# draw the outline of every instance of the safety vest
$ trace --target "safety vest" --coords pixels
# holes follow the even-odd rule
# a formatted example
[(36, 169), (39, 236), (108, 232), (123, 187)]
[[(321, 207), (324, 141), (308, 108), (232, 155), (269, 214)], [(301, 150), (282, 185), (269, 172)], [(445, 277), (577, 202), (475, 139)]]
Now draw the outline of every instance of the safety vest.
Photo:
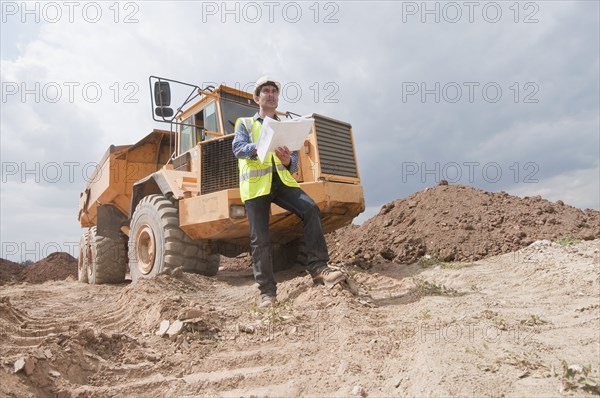
[[(286, 166), (282, 164), (278, 157), (272, 152), (268, 152), (263, 163), (258, 159), (238, 159), (239, 176), (240, 186), (240, 195), (243, 202), (251, 199), (269, 194), (271, 190), (272, 179), (273, 161), (278, 174), (281, 180), (286, 186), (293, 187), (301, 187), (298, 183), (292, 176)], [(236, 131), (239, 123), (243, 123), (246, 129), (249, 133), (250, 142), (258, 142), (262, 125), (259, 121), (251, 117), (249, 118), (238, 118), (235, 127)]]

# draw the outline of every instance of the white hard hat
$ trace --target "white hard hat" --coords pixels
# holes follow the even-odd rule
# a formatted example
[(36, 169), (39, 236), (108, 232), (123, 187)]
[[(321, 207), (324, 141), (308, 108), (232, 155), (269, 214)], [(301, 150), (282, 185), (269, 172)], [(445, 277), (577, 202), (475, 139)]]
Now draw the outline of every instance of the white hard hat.
[(257, 97), (258, 96), (258, 92), (261, 87), (267, 83), (273, 83), (277, 88), (279, 92), (281, 90), (281, 86), (279, 82), (273, 79), (270, 76), (266, 75), (259, 77), (255, 83), (254, 89), (254, 93)]

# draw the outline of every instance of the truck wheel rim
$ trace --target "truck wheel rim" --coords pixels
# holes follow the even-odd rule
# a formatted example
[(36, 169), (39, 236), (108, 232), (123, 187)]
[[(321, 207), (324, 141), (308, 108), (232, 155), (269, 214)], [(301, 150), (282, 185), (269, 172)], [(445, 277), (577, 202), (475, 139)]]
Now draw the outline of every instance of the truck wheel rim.
[(137, 235), (137, 245), (136, 250), (137, 266), (140, 272), (144, 274), (150, 273), (154, 265), (155, 257), (155, 238), (152, 229), (148, 225), (144, 225), (139, 231)]

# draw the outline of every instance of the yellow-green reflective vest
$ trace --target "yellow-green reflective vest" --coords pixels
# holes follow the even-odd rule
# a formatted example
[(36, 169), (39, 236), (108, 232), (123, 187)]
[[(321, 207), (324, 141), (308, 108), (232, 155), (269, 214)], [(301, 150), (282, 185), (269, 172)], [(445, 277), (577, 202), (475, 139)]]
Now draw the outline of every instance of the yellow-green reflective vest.
[[(284, 166), (274, 152), (268, 152), (263, 163), (258, 159), (238, 159), (239, 176), (240, 184), (240, 195), (243, 202), (251, 199), (269, 194), (271, 189), (272, 179), (273, 162), (274, 160), (277, 172), (282, 182), (289, 187), (301, 187), (298, 183), (292, 176), (288, 169)], [(239, 122), (243, 124), (249, 133), (250, 142), (258, 143), (260, 133), (262, 125), (259, 121), (251, 117), (249, 118), (238, 118), (236, 122), (235, 129), (237, 130)]]

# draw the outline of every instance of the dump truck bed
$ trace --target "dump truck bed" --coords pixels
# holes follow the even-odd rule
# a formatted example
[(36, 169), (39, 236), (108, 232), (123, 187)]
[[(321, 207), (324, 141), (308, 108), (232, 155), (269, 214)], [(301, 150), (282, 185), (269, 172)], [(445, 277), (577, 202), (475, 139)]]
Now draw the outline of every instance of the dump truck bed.
[(131, 145), (117, 146), (111, 145), (97, 165), (96, 170), (87, 183), (85, 189), (80, 195), (78, 218), (82, 227), (91, 227), (97, 225), (97, 207), (101, 204), (111, 204), (127, 217), (130, 217), (130, 208), (132, 192), (134, 182), (158, 170), (168, 161), (171, 151), (169, 147), (174, 134), (168, 131), (160, 130), (152, 130), (154, 131), (135, 144)]

